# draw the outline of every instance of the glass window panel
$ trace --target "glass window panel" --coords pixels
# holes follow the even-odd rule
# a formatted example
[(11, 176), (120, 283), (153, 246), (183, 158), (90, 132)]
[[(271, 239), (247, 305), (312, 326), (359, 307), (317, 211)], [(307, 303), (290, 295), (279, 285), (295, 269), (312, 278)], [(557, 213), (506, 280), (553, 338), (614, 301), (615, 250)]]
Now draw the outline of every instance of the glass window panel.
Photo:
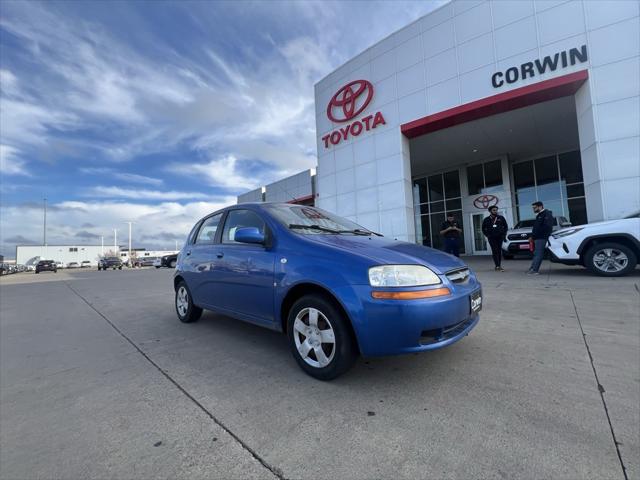
[(461, 209), (456, 211), (451, 211), (446, 213), (453, 214), (455, 220), (458, 224), (458, 227), (463, 230), (460, 234), (459, 249), (460, 253), (465, 253), (464, 238), (464, 223), (463, 215)]
[[(233, 210), (228, 213), (223, 230), (222, 243), (239, 243), (235, 241), (235, 234), (238, 229), (248, 227), (256, 227), (261, 233), (265, 234), (265, 224), (258, 214), (249, 210)], [(204, 229), (204, 224), (202, 228)]]
[(549, 183), (557, 182), (559, 181), (558, 174), (558, 168), (556, 156), (552, 156), (541, 158), (535, 160), (535, 168), (536, 182), (538, 186)]
[(530, 207), (531, 203), (536, 202), (536, 196), (535, 187), (528, 187), (526, 188), (522, 188), (516, 191), (516, 203), (521, 206), (526, 207)]
[(565, 180), (568, 183), (572, 183), (583, 182), (582, 168), (580, 152), (578, 151), (572, 151), (574, 152), (569, 152), (559, 155), (560, 172), (561, 178)]
[(460, 187), (459, 173), (458, 170), (444, 173), (444, 180), (445, 192), (446, 198), (453, 198), (461, 196)]
[(443, 212), (444, 210), (444, 201), (440, 201), (436, 202), (432, 202), (429, 204), (431, 213), (438, 212)]
[(576, 198), (568, 200), (568, 218), (570, 222), (574, 225), (582, 225), (587, 223), (587, 216), (585, 198)]
[(442, 224), (445, 220), (445, 213), (437, 213), (439, 214), (430, 215), (431, 225), (431, 230), (433, 233), (432, 243), (433, 241), (432, 247), (438, 249), (443, 249), (443, 241), (442, 237), (439, 232)]
[(461, 200), (459, 199), (455, 199), (453, 200), (447, 200), (446, 203), (446, 208), (447, 212), (454, 210), (459, 210), (462, 208), (461, 205)]
[(484, 187), (483, 168), (482, 164), (467, 167), (467, 181), (468, 185), (469, 195), (479, 194)]
[(580, 183), (581, 184), (577, 184), (566, 186), (566, 193), (565, 195), (567, 198), (584, 196), (585, 195), (584, 190), (584, 185)]
[(427, 181), (425, 177), (420, 179), (414, 180), (413, 187), (413, 192), (414, 204), (424, 203), (428, 202), (427, 189)]
[(420, 205), (419, 208), (420, 211), (418, 212), (421, 214), (427, 214), (429, 213), (428, 204), (425, 203), (425, 204)]
[(503, 183), (502, 177), (502, 173), (501, 160), (496, 160), (484, 164), (485, 190), (484, 188), (483, 193), (499, 190)]
[(551, 211), (554, 217), (557, 216), (565, 216), (564, 214), (562, 202), (560, 199), (552, 201), (544, 202), (544, 208)]
[(421, 243), (422, 245), (431, 246), (429, 219), (429, 215), (417, 215), (416, 218), (416, 230), (418, 237), (418, 243)]
[(484, 214), (475, 214), (472, 216), (473, 222), (473, 229), (474, 251), (483, 251), (487, 249), (487, 245), (485, 237), (482, 232), (482, 223), (484, 219)]
[(430, 200), (432, 202), (444, 199), (443, 183), (442, 180), (442, 175), (440, 174), (438, 175), (429, 176), (428, 181)]
[(546, 205), (547, 202), (556, 200), (560, 199), (561, 195), (560, 182), (555, 182), (542, 185), (538, 185), (537, 190), (537, 200), (542, 202)]
[(516, 190), (521, 189), (532, 187), (534, 186), (534, 179), (533, 162), (529, 161), (515, 164), (513, 166), (514, 185)]
[(200, 244), (213, 244), (215, 239), (216, 232), (219, 226), (220, 221), (222, 217), (222, 213), (221, 213), (208, 218), (203, 222), (203, 223), (198, 233), (195, 243)]
[(517, 206), (518, 221), (521, 221), (535, 218), (535, 214), (533, 213), (532, 208), (530, 204), (523, 204)]

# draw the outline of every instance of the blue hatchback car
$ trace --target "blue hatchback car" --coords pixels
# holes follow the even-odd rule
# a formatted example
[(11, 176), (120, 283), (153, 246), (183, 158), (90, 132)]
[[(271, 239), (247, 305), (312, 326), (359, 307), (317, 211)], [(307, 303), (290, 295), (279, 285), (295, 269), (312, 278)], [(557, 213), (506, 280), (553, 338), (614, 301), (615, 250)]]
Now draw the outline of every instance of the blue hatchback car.
[(311, 376), (324, 380), (332, 379), (348, 370), (358, 355), (375, 356), (409, 353), (441, 348), (458, 341), (470, 332), (478, 322), (482, 302), (481, 287), (474, 274), (460, 259), (430, 248), (385, 238), (350, 221), (314, 207), (282, 203), (238, 204), (214, 213), (202, 219), (195, 225), (179, 255), (174, 277), (175, 305), (179, 319), (186, 323), (196, 321), (206, 309), (286, 333), (293, 356), (302, 369)]

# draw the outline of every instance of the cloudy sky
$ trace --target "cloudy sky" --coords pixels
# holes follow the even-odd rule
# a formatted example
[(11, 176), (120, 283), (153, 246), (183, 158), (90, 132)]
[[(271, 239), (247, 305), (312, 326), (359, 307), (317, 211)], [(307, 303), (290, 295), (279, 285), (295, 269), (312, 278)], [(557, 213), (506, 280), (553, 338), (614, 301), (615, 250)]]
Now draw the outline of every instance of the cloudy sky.
[(134, 221), (133, 246), (165, 249), (183, 240), (193, 223), (206, 213), (235, 202), (236, 194), (316, 165), (313, 85), (334, 69), (374, 43), (441, 4), (442, 0), (431, 2), (182, 1), (178, 2), (52, 2), (2, 1), (0, 11), (0, 252), (10, 258), (15, 255), (15, 244), (42, 243), (42, 198), (48, 198), (48, 243), (99, 243), (101, 234), (109, 244), (116, 227), (123, 244), (127, 241), (125, 221)]

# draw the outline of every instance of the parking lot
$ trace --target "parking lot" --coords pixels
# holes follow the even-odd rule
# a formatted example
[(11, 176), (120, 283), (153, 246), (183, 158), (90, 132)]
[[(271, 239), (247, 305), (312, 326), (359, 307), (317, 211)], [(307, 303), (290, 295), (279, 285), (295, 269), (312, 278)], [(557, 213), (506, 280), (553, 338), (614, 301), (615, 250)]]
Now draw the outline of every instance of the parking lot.
[(162, 478), (189, 477), (224, 478), (640, 478), (640, 269), (629, 277), (613, 279), (596, 278), (583, 269), (544, 264), (544, 275), (526, 277), (527, 261), (507, 261), (505, 273), (494, 272), (488, 258), (467, 259), (484, 284), (484, 306), (480, 324), (467, 338), (449, 348), (417, 355), (359, 360), (355, 368), (335, 381), (323, 383), (306, 376), (295, 364), (283, 335), (207, 312), (196, 324), (181, 324), (175, 316), (170, 269), (149, 269), (99, 272), (82, 270), (13, 275), (0, 279), (0, 478)]

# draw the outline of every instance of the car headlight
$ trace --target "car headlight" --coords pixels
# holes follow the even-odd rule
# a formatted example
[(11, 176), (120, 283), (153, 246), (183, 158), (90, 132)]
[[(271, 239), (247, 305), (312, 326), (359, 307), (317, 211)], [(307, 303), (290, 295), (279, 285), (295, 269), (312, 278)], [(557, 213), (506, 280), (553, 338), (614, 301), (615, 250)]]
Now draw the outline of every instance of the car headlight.
[(584, 228), (573, 228), (566, 230), (562, 231), (552, 234), (553, 239), (554, 238), (560, 238), (568, 236), (576, 233), (582, 230)]
[(431, 270), (425, 266), (417, 265), (384, 265), (369, 268), (369, 281), (371, 286), (378, 287), (407, 287), (416, 286), (433, 285), (441, 283), (440, 278)]

